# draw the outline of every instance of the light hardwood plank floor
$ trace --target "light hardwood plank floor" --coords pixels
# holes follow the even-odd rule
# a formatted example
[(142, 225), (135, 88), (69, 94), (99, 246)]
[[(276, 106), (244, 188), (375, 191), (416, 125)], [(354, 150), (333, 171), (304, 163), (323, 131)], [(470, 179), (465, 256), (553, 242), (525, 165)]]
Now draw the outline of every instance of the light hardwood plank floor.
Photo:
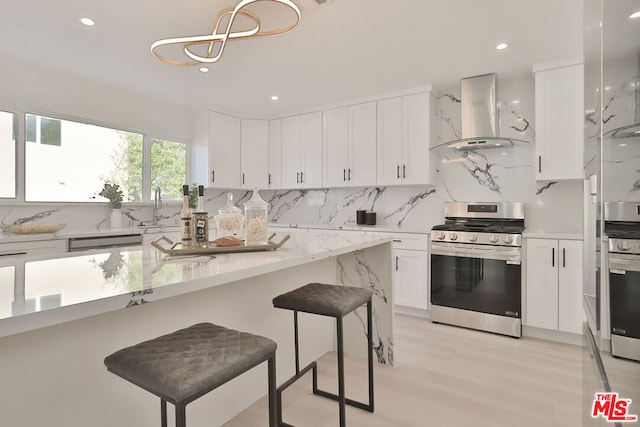
[[(519, 339), (433, 323), (427, 319), (401, 315), (395, 315), (395, 367), (375, 365), (375, 412), (371, 413), (347, 406), (346, 422), (349, 427), (380, 427), (384, 426), (413, 427), (433, 426), (444, 427), (472, 426), (565, 427), (582, 426), (582, 354), (581, 347), (525, 337)], [(309, 374), (284, 392), (284, 421), (300, 427), (334, 427), (338, 425), (338, 411), (337, 402), (311, 394), (311, 375)], [(348, 397), (367, 402), (366, 360), (347, 356), (345, 360), (347, 374), (346, 387)], [(224, 425), (230, 427), (267, 426), (267, 402), (265, 397)], [(336, 353), (328, 353), (319, 360), (319, 387), (336, 392)]]

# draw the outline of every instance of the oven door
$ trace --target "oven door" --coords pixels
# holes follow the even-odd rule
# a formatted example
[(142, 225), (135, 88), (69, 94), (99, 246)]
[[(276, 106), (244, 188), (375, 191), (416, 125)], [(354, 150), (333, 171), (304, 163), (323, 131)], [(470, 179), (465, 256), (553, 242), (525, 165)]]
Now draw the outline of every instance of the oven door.
[(521, 248), (477, 245), (442, 243), (432, 243), (431, 254), (430, 295), (433, 305), (473, 311), (501, 316), (521, 318)]
[(640, 255), (635, 255), (611, 253), (609, 256), (609, 285), (610, 323), (612, 336), (615, 335), (628, 338), (640, 339)]

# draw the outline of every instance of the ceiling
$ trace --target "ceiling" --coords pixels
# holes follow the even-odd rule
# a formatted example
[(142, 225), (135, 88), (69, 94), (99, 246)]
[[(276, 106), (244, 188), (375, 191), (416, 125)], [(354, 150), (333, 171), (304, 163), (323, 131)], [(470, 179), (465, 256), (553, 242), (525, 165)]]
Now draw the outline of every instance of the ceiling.
[[(156, 39), (209, 34), (220, 9), (235, 6), (237, 0), (185, 0), (177, 1), (133, 0), (117, 3), (100, 0), (22, 0), (2, 3), (0, 14), (0, 57), (66, 72), (198, 110), (209, 108), (246, 118), (267, 118), (287, 115), (335, 103), (431, 84), (438, 88), (455, 86), (460, 78), (491, 72), (506, 74), (530, 73), (532, 64), (582, 55), (582, 0), (328, 0), (320, 6), (313, 0), (295, 0), (302, 12), (301, 24), (293, 32), (273, 37), (229, 41), (220, 62), (211, 65), (210, 73), (200, 73), (197, 67), (177, 67), (160, 62), (151, 55), (150, 46)], [(261, 1), (256, 9), (264, 22), (277, 22), (292, 15), (278, 3)], [(97, 22), (93, 27), (83, 26), (78, 20), (86, 15)], [(500, 52), (494, 47), (504, 40), (510, 46)], [(274, 93), (281, 97), (276, 103), (269, 99)]]

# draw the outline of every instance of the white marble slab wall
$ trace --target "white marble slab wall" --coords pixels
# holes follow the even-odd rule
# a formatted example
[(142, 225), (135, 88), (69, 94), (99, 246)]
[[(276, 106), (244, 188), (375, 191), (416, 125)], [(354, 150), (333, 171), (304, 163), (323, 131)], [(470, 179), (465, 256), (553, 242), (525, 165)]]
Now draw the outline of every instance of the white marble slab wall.
[[(606, 77), (603, 98), (604, 109), (603, 114), (604, 119), (603, 156), (604, 201), (619, 202), (640, 202), (640, 134), (629, 136), (632, 132), (623, 129), (632, 125), (638, 125), (640, 120), (640, 105), (637, 105), (640, 92), (640, 73), (637, 57), (623, 61), (616, 62), (608, 61), (608, 65), (604, 72)], [(638, 131), (640, 127), (633, 130)]]

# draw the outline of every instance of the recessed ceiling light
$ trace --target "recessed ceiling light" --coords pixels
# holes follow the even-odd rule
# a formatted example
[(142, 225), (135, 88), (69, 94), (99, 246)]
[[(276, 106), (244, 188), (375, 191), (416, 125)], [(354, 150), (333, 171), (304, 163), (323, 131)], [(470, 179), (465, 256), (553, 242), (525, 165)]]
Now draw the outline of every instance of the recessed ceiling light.
[(274, 101), (275, 101), (279, 100), (279, 96), (275, 95), (273, 95), (272, 97), (271, 95), (271, 100)]
[(633, 13), (628, 17), (632, 19), (640, 18), (640, 11), (636, 11), (638, 12)]
[(92, 26), (96, 23), (91, 18), (83, 17), (85, 18), (81, 18), (80, 21), (81, 23), (87, 26)]
[(610, 90), (610, 86), (607, 86), (603, 89), (606, 91)]
[(207, 73), (211, 70), (207, 67), (203, 67), (205, 66), (199, 68), (199, 71), (203, 73)]
[(497, 50), (503, 50), (507, 48), (508, 46), (508, 44), (506, 43), (499, 43), (496, 47)]
[(513, 99), (512, 104), (519, 104), (520, 102), (520, 100), (516, 100), (518, 99), (514, 100)]
[(628, 145), (625, 143), (621, 143), (620, 142), (619, 147), (624, 147)]

